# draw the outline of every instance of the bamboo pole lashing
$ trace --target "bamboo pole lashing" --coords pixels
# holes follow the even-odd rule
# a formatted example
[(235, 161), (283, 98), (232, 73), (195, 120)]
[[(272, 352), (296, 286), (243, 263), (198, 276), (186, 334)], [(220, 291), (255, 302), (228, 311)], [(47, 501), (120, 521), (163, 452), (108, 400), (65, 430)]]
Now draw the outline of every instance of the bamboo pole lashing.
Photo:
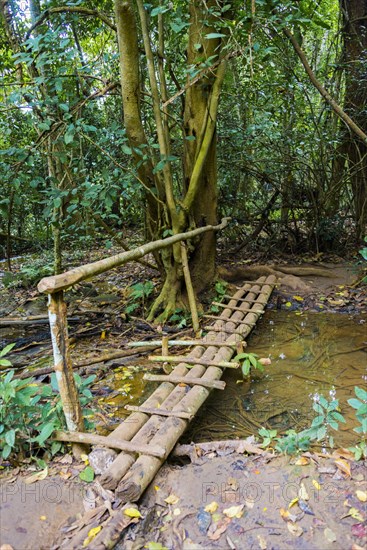
[(164, 375), (155, 375), (145, 374), (144, 379), (148, 381), (163, 382), (165, 381), (174, 383), (175, 384), (183, 384), (193, 386), (202, 386), (206, 388), (213, 389), (217, 389), (224, 390), (226, 386), (226, 382), (219, 380), (209, 380), (205, 379), (186, 376)]
[(190, 413), (182, 411), (167, 410), (160, 408), (153, 408), (141, 406), (126, 405), (124, 409), (135, 412), (140, 412), (151, 415), (156, 415), (169, 417), (170, 416), (183, 419), (190, 420), (195, 416)]

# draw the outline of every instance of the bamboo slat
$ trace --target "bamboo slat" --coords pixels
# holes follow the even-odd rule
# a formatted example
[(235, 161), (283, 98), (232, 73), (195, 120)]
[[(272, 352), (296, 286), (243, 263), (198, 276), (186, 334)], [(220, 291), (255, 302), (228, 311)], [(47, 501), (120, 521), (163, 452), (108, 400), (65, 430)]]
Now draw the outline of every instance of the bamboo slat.
[(153, 408), (141, 406), (126, 405), (124, 408), (127, 410), (137, 412), (142, 412), (151, 415), (156, 415), (169, 417), (170, 416), (183, 419), (190, 420), (195, 416), (186, 412), (180, 411), (176, 411), (159, 408)]
[[(225, 361), (217, 362), (212, 360), (194, 359), (196, 358), (190, 359), (184, 356), (153, 356), (148, 356), (148, 360), (156, 362), (181, 363), (188, 365), (194, 365), (213, 366), (221, 368), (239, 368), (239, 363)], [(221, 345), (223, 346), (223, 342)]]
[(212, 389), (217, 389), (224, 390), (226, 385), (225, 381), (213, 380), (208, 380), (201, 378), (185, 376), (165, 375), (155, 375), (145, 374), (144, 379), (148, 381), (164, 381), (171, 382), (175, 384), (185, 384), (193, 386), (197, 385)]

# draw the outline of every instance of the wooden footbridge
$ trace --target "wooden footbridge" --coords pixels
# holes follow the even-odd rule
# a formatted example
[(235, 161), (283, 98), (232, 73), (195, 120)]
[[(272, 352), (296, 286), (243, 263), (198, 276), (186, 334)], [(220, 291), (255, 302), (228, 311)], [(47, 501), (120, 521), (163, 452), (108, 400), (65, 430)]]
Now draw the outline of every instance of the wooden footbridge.
[[(83, 444), (94, 444), (120, 451), (98, 479), (98, 493), (102, 502), (94, 514), (87, 511), (85, 520), (76, 534), (62, 543), (61, 548), (78, 548), (86, 546), (95, 549), (112, 548), (117, 542), (123, 529), (134, 520), (123, 512), (126, 507), (137, 501), (150, 483), (194, 417), (213, 389), (225, 390), (225, 383), (221, 378), (225, 368), (240, 368), (240, 363), (231, 361), (232, 357), (241, 351), (246, 344), (245, 340), (262, 314), (276, 282), (273, 275), (251, 282), (247, 282), (232, 296), (226, 296), (227, 303), (216, 304), (224, 310), (218, 317), (206, 316), (212, 324), (202, 328), (206, 336), (188, 341), (171, 341), (162, 339), (162, 355), (148, 358), (159, 363), (165, 362), (176, 365), (170, 374), (146, 374), (145, 379), (158, 383), (158, 387), (142, 405), (125, 407), (132, 412), (112, 433), (105, 437), (85, 433), (78, 429), (74, 419), (70, 422), (70, 403), (66, 400), (66, 415), (69, 432), (58, 433), (58, 439)], [(67, 336), (65, 307), (60, 292), (67, 286), (68, 274), (63, 274), (55, 286), (55, 278), (44, 279), (38, 287), (44, 290), (52, 279), (52, 291), (48, 290), (50, 294), (50, 321), (54, 345), (55, 369), (60, 378), (69, 376), (70, 362), (67, 352)], [(188, 345), (190, 350), (185, 356), (169, 355), (169, 349), (183, 345)], [(91, 530), (103, 526), (90, 544), (84, 544)], [(111, 498), (111, 489), (118, 507), (114, 510), (103, 502)], [(63, 311), (62, 318), (54, 312)], [(60, 389), (64, 385), (61, 379)]]

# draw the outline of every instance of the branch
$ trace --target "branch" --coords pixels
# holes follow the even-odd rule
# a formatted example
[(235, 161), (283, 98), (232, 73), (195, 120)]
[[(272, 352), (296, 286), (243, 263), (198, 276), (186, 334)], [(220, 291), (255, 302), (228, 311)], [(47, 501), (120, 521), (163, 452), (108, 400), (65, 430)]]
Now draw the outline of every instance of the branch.
[(78, 6), (61, 6), (47, 9), (35, 23), (31, 27), (28, 31), (26, 35), (26, 39), (28, 39), (35, 28), (42, 24), (51, 15), (57, 13), (75, 13), (83, 15), (98, 17), (100, 19), (109, 27), (116, 32), (116, 27), (109, 19), (106, 15), (99, 11)]
[(185, 212), (189, 211), (196, 198), (200, 185), (200, 178), (204, 165), (213, 137), (216, 125), (218, 107), (221, 87), (223, 82), (226, 68), (226, 61), (224, 58), (217, 71), (216, 78), (213, 85), (209, 108), (208, 118), (204, 134), (202, 143), (195, 162), (190, 180), (189, 187), (182, 205)]
[(291, 42), (307, 73), (312, 83), (331, 107), (336, 114), (344, 121), (351, 131), (355, 133), (363, 142), (367, 143), (367, 136), (363, 131), (347, 114), (326, 90), (318, 80), (311, 68), (303, 51), (295, 38), (288, 29), (284, 28), (283, 32)]
[(85, 279), (99, 274), (124, 264), (130, 261), (139, 259), (144, 256), (153, 251), (168, 247), (183, 240), (187, 240), (199, 235), (208, 231), (216, 231), (226, 227), (230, 218), (223, 218), (221, 224), (214, 226), (210, 225), (186, 232), (177, 234), (168, 238), (150, 242), (144, 245), (129, 251), (118, 254), (89, 264), (83, 265), (61, 274), (54, 276), (43, 278), (38, 285), (38, 292), (51, 294), (65, 289)]

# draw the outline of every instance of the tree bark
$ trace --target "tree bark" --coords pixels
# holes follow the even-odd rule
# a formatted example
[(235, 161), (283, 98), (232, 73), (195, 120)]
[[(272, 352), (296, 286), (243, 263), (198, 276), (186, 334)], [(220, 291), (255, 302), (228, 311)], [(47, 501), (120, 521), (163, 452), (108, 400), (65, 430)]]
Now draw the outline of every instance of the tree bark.
[[(367, 28), (367, 0), (340, 0), (340, 4), (343, 18), (343, 31), (345, 66), (345, 110), (361, 128), (367, 129), (367, 97), (366, 74)], [(346, 155), (349, 169), (353, 195), (356, 232), (356, 238), (361, 241), (366, 230), (367, 216), (367, 141), (356, 139), (352, 133), (344, 131), (342, 154)]]

